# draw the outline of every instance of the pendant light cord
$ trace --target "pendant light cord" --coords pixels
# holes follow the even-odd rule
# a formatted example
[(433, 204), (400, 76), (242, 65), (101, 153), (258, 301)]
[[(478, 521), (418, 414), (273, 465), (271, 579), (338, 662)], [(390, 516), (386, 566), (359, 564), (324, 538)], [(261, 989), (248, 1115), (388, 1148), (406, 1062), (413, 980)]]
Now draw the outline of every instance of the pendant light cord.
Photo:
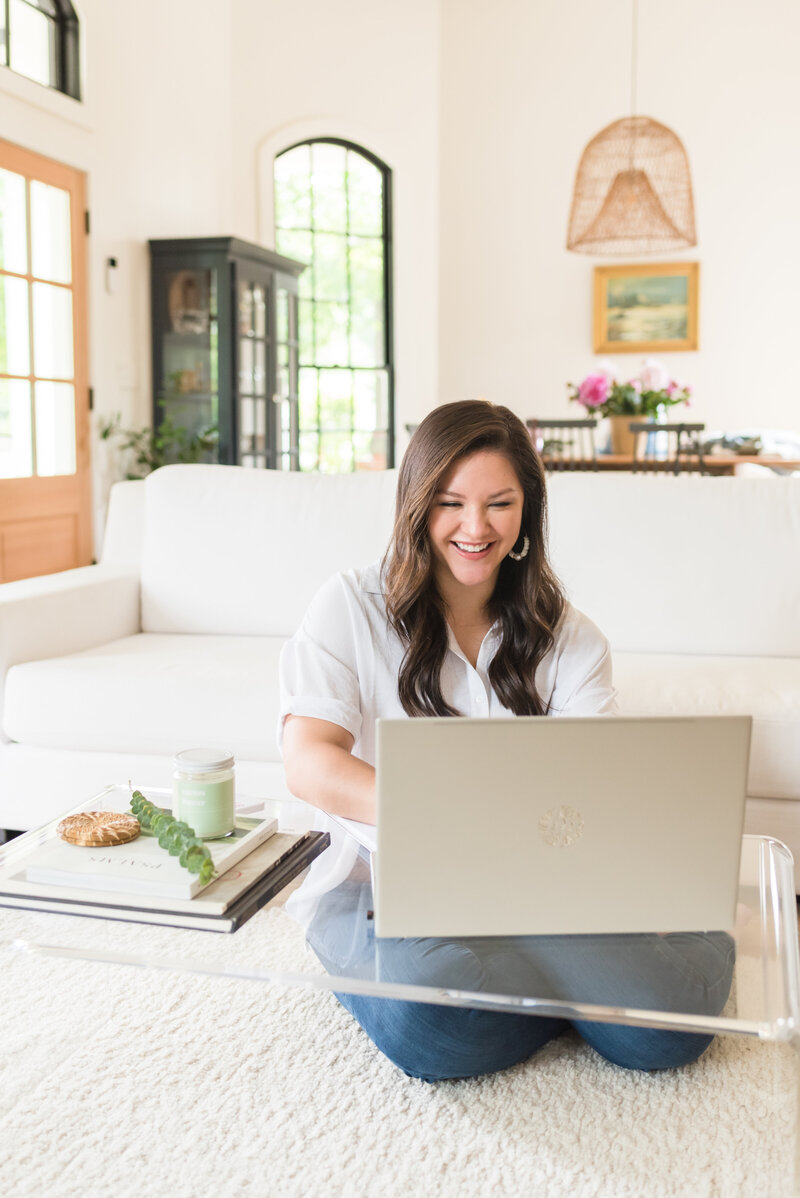
[(632, 0), (632, 34), (631, 75), (631, 115), (635, 117), (637, 98), (636, 93), (637, 71), (638, 25), (638, 0)]
[[(631, 64), (631, 114), (632, 118), (636, 117), (637, 90), (636, 86), (637, 80), (638, 21), (638, 0), (632, 0), (632, 41)], [(636, 125), (632, 120), (632, 138), (630, 148), (629, 170), (634, 170), (636, 157)]]

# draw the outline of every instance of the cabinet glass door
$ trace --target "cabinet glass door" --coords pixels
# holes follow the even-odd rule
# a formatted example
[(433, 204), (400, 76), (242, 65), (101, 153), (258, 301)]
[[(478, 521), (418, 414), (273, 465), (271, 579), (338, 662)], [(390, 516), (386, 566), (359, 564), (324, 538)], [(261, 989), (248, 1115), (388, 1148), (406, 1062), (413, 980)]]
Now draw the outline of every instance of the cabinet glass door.
[(298, 331), (298, 307), (296, 294), (278, 283), (276, 287), (276, 390), (273, 398), (277, 408), (275, 468), (283, 470), (299, 470), (298, 371), (299, 352)]
[(185, 430), (187, 436), (204, 433), (219, 426), (219, 323), (218, 306), (219, 284), (217, 269), (201, 269), (168, 270), (164, 276), (167, 311), (167, 319), (161, 335), (162, 380), (157, 402), (162, 406), (164, 419)]
[(270, 340), (267, 316), (269, 303), (269, 280), (266, 274), (262, 277), (241, 277), (241, 265), (237, 288), (238, 433), (239, 445), (239, 461), (244, 466), (265, 468), (269, 463), (270, 448), (267, 373), (267, 357)]

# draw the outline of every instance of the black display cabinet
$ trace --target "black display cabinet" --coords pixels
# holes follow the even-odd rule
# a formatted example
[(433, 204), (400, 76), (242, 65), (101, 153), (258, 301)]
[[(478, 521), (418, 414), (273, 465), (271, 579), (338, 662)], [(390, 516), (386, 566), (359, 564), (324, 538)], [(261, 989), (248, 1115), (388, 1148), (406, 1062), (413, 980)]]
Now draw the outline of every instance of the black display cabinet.
[(305, 265), (257, 245), (230, 237), (150, 240), (152, 317), (153, 427), (159, 427), (166, 418), (190, 435), (214, 425), (219, 430), (216, 462), (288, 470), (298, 469), (298, 319), (297, 280)]

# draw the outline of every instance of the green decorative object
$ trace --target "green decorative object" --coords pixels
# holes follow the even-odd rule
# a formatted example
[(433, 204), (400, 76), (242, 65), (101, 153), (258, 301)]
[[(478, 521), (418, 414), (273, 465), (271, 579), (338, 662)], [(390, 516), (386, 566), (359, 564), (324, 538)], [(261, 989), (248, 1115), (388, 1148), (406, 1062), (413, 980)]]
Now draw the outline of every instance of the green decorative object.
[(133, 462), (126, 474), (127, 479), (141, 479), (161, 466), (177, 463), (193, 463), (210, 460), (218, 442), (217, 425), (209, 425), (193, 433), (183, 426), (174, 423), (166, 413), (157, 428), (125, 429), (121, 428), (121, 417), (117, 414), (99, 424), (99, 435), (101, 440), (119, 440), (119, 450), (125, 452), (130, 451), (133, 455)]
[(214, 864), (210, 851), (189, 825), (177, 819), (169, 811), (153, 805), (139, 790), (131, 792), (131, 809), (143, 828), (153, 833), (157, 838), (159, 846), (179, 858), (179, 864), (193, 874), (197, 874), (203, 884), (210, 882), (216, 875)]

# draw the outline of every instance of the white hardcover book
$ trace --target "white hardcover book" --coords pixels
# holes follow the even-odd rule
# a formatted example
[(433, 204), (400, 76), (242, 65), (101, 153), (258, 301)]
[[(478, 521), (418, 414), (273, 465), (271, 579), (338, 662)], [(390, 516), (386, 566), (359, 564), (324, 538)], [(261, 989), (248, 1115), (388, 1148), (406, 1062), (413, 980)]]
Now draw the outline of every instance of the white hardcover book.
[[(72, 845), (58, 838), (48, 840), (32, 849), (28, 857), (17, 865), (17, 880), (38, 884), (175, 899), (191, 899), (216, 880), (206, 883), (180, 865), (178, 858), (160, 846), (155, 836), (144, 830), (136, 840), (123, 844), (98, 848)], [(277, 830), (277, 819), (262, 819), (237, 816), (234, 832), (226, 838), (206, 842), (219, 878)]]

